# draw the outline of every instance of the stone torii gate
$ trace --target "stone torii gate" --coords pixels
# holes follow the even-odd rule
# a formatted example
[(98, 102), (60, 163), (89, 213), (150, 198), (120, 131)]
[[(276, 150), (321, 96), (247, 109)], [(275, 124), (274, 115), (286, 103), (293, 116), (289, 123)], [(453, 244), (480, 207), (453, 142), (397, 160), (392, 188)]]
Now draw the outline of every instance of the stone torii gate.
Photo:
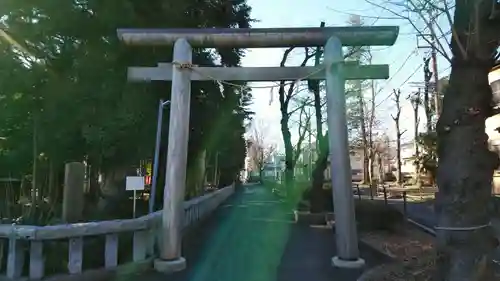
[[(173, 63), (161, 63), (156, 67), (130, 67), (128, 75), (130, 81), (149, 81), (153, 80), (172, 81), (170, 118), (164, 204), (159, 258), (154, 263), (155, 270), (162, 272), (170, 272), (182, 270), (186, 267), (186, 261), (181, 255), (181, 233), (183, 222), (183, 211), (182, 206), (185, 190), (190, 107), (191, 81), (210, 80), (271, 81), (296, 80), (310, 75), (307, 79), (326, 79), (327, 117), (329, 136), (330, 156), (335, 217), (336, 241), (338, 256), (331, 258), (334, 266), (353, 268), (363, 266), (364, 262), (359, 256), (357, 232), (356, 228), (346, 121), (345, 79), (387, 79), (389, 75), (388, 65), (371, 65), (363, 66), (345, 63), (341, 46), (392, 46), (398, 36), (399, 28), (394, 26), (379, 26), (377, 27), (333, 27), (311, 28), (219, 29), (118, 29), (118, 37), (127, 44), (148, 46), (155, 45), (174, 45)], [(325, 45), (323, 66), (288, 67), (205, 67), (192, 65), (192, 47), (213, 48), (224, 47), (243, 48), (311, 47)]]

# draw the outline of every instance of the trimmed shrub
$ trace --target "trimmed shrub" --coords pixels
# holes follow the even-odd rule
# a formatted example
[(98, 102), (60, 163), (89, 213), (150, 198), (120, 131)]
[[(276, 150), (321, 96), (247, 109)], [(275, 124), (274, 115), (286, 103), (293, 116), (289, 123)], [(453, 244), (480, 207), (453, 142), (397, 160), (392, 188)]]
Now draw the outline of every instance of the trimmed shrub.
[(401, 225), (404, 224), (404, 218), (403, 214), (391, 206), (385, 205), (383, 201), (371, 200), (364, 200), (355, 202), (356, 218), (358, 225), (359, 229), (363, 231), (384, 231), (395, 232), (401, 229)]

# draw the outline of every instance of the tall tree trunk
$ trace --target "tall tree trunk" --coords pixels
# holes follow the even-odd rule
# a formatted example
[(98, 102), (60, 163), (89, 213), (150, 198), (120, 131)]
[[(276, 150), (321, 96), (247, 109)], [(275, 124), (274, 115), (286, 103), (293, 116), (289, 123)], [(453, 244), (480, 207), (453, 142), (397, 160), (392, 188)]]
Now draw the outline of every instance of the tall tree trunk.
[(381, 154), (382, 153), (377, 153), (376, 157), (377, 159), (378, 177), (378, 182), (379, 184), (383, 184), (384, 182), (385, 176), (383, 164), (383, 158)]
[(324, 176), (324, 172), (327, 166), (329, 150), (328, 141), (328, 131), (323, 136), (322, 131), (322, 114), (321, 99), (319, 85), (316, 84), (313, 88), (314, 99), (315, 117), (317, 132), (317, 146), (318, 156), (314, 166), (314, 169), (312, 175), (310, 206), (310, 212), (316, 213), (324, 211), (325, 201), (323, 190)]
[(359, 86), (358, 101), (359, 105), (360, 117), (359, 123), (360, 123), (362, 143), (363, 147), (363, 182), (364, 184), (369, 183), (370, 179), (369, 178), (369, 164), (368, 145), (366, 125), (364, 105), (364, 100), (361, 88), (361, 86)]
[[(291, 140), (291, 134), (289, 128), (289, 122), (290, 114), (288, 110), (289, 105), (296, 87), (300, 87), (297, 83), (293, 83), (289, 85), (287, 91), (285, 91), (285, 82), (281, 80), (279, 90), (279, 95), (281, 118), (281, 130), (285, 148), (285, 186), (286, 190), (293, 188), (294, 178), (294, 170), (295, 166), (294, 155), (294, 151), (293, 146)], [(295, 48), (291, 47), (286, 50), (283, 55), (282, 59), (280, 63), (280, 67), (285, 67), (286, 61), (291, 52)], [(309, 52), (309, 48), (306, 48), (304, 58), (300, 66), (302, 67), (306, 65), (308, 61), (315, 54)]]
[[(467, 227), (485, 225), (489, 223), (490, 215), (485, 205), (491, 199), (491, 187), (493, 171), (498, 165), (498, 157), (488, 150), (487, 143), (488, 138), (485, 132), (485, 120), (489, 111), (489, 103), (491, 99), (491, 91), (488, 86), (487, 77), (487, 70), (474, 66), (459, 66), (453, 68), (450, 78), (450, 88), (446, 94), (442, 113), (438, 123), (438, 137), (439, 137), (437, 182), (439, 187), (439, 192), (436, 202), (436, 207), (438, 218), (438, 225), (445, 226)], [(439, 252), (438, 261), (440, 265), (439, 280), (495, 280), (487, 278), (486, 268), (491, 259), (488, 253), (493, 249), (492, 244), (493, 238), (489, 226), (475, 231), (438, 231), (437, 235)], [(458, 263), (462, 266), (453, 266)]]
[(325, 180), (324, 172), (327, 167), (328, 163), (329, 148), (327, 140), (328, 138), (328, 132), (323, 136), (318, 134), (318, 139), (319, 145), (318, 150), (319, 154), (317, 159), (315, 163), (314, 169), (312, 173), (312, 182), (310, 204), (310, 213), (319, 213), (324, 211), (325, 207), (326, 200), (323, 188), (324, 178)]
[(283, 112), (282, 114), (281, 125), (281, 129), (284, 143), (285, 151), (285, 186), (287, 191), (293, 188), (294, 170), (295, 163), (294, 162), (294, 154), (293, 145), (291, 139), (291, 135), (288, 124), (288, 114), (287, 111), (285, 116)]
[[(368, 130), (368, 149), (369, 171), (369, 178), (371, 191), (371, 195), (373, 193), (374, 179), (374, 164), (375, 156), (374, 149), (373, 132), (375, 124), (375, 111), (376, 107), (375, 100), (376, 97), (374, 81), (372, 79), (371, 84), (371, 99), (370, 114)], [(371, 53), (370, 51), (370, 59), (369, 63), (371, 64), (372, 60)]]
[[(327, 166), (329, 153), (328, 138), (328, 131), (323, 136), (321, 96), (320, 93), (319, 83), (315, 82), (316, 83), (311, 83), (310, 88), (314, 96), (314, 100), (315, 118), (317, 134), (317, 150), (318, 156), (314, 165), (314, 169), (312, 173), (310, 208), (310, 213), (318, 213), (323, 211), (325, 206), (325, 200), (323, 190), (324, 176), (324, 172)], [(319, 64), (320, 52), (320, 48), (317, 48), (316, 59), (316, 64)]]
[[(499, 164), (498, 155), (488, 150), (488, 137), (485, 133), (485, 121), (491, 114), (492, 93), (487, 80), (488, 74), (494, 62), (493, 55), (498, 47), (498, 41), (500, 26), (499, 19), (495, 21), (491, 19), (491, 1), (478, 1), (456, 0), (455, 15), (453, 27), (454, 35), (451, 46), (453, 56), (451, 73), (448, 88), (444, 96), (444, 103), (437, 126), (438, 142), (438, 159), (437, 180), (439, 191), (436, 201), (436, 208), (439, 226), (448, 228), (437, 230), (438, 269), (435, 280), (472, 281), (495, 280), (492, 266), (491, 253), (498, 243), (494, 237), (491, 229), (488, 225), (490, 221), (490, 214), (486, 203), (491, 200), (491, 187), (493, 171)], [(474, 228), (466, 231), (458, 231), (449, 228)]]
[(397, 172), (396, 179), (398, 184), (401, 184), (403, 181), (401, 167), (402, 169), (401, 154), (401, 137), (404, 133), (404, 130), (402, 133), (400, 127), (400, 122), (401, 108), (400, 101), (401, 91), (399, 90), (394, 90), (393, 92), (396, 109), (397, 110), (396, 115), (393, 115), (392, 117), (395, 123), (396, 131), (396, 150)]
[[(324, 205), (325, 200), (323, 193), (324, 172), (328, 162), (328, 154), (329, 154), (327, 138), (328, 138), (328, 131), (323, 137), (322, 118), (322, 111), (320, 89), (319, 81), (308, 81), (309, 90), (313, 93), (314, 99), (315, 118), (317, 135), (316, 139), (317, 139), (316, 143), (317, 157), (312, 174), (311, 184), (310, 211), (312, 213), (318, 213), (323, 211), (325, 204)], [(319, 46), (316, 48), (315, 61), (315, 66), (319, 65), (322, 54), (322, 50)], [(324, 27), (326, 22), (321, 22), (320, 27)]]
[(400, 133), (399, 122), (397, 126), (396, 124), (397, 129), (396, 129), (398, 133), (396, 141), (396, 146), (397, 174), (397, 182), (398, 184), (402, 184), (403, 180), (402, 172), (401, 149), (401, 135)]
[(56, 189), (58, 188), (57, 185), (56, 181), (57, 177), (57, 171), (56, 171), (53, 158), (49, 158), (48, 161), (48, 192), (46, 196), (49, 198), (49, 202), (52, 204), (57, 204)]
[(373, 197), (375, 190), (376, 186), (375, 173), (375, 155), (373, 147), (373, 140), (371, 140), (368, 148), (369, 158), (369, 175), (370, 183), (369, 181), (370, 191), (370, 196)]
[(99, 166), (97, 162), (95, 162), (89, 161), (88, 166), (89, 164), (89, 173), (88, 186), (89, 184), (88, 192), (86, 195), (86, 203), (91, 204), (89, 205), (95, 206), (99, 201), (100, 195), (101, 197), (99, 182)]

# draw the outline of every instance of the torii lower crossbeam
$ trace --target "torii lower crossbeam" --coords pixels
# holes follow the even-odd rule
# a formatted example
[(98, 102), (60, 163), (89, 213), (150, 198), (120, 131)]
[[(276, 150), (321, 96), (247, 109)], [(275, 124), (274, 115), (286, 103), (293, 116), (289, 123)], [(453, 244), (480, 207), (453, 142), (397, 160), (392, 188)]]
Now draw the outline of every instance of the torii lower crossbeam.
[[(262, 81), (292, 81), (301, 79), (310, 80), (325, 80), (325, 66), (289, 67), (203, 67), (193, 66), (190, 76), (192, 81), (207, 81), (211, 80), (224, 81), (247, 81), (251, 82)], [(161, 63), (156, 67), (129, 67), (128, 72), (128, 81), (172, 81), (173, 65), (170, 63)], [(389, 77), (389, 69), (388, 65), (361, 65), (346, 63), (344, 67), (344, 76), (346, 80), (386, 79)]]

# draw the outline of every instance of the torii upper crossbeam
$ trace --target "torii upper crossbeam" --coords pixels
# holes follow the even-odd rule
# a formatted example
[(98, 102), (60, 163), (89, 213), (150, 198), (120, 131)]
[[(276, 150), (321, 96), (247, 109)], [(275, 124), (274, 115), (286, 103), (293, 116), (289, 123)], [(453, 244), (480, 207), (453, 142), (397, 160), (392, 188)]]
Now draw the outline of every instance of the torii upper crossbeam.
[(180, 29), (118, 29), (118, 37), (128, 45), (167, 45), (172, 46), (177, 39), (185, 38), (192, 47), (199, 47), (212, 48), (220, 47), (243, 48), (261, 48), (296, 47), (323, 46), (331, 36), (338, 37), (344, 46), (386, 46), (393, 45), (398, 35), (399, 29), (397, 26), (373, 26), (365, 27), (350, 26), (346, 27), (326, 27), (322, 28), (316, 27), (292, 28), (243, 28), (239, 29), (231, 28)]

